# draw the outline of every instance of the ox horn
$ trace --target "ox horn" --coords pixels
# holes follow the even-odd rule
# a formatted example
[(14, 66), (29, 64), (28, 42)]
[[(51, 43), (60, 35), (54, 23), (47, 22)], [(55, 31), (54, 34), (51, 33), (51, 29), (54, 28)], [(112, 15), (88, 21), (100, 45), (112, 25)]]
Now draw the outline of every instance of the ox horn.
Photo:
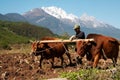
[(30, 44), (31, 43), (35, 42), (33, 40), (29, 40)]

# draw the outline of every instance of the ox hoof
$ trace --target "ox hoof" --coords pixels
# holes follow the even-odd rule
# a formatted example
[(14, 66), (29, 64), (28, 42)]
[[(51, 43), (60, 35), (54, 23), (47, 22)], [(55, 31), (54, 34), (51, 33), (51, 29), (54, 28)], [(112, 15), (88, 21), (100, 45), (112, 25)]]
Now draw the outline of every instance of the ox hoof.
[(78, 57), (76, 57), (76, 63), (78, 64), (82, 64), (82, 57), (81, 59), (78, 55)]
[(53, 66), (50, 68), (54, 68), (53, 69), (57, 67)]
[(100, 69), (103, 69), (99, 66), (95, 67), (91, 67), (93, 68)]
[(91, 66), (87, 66), (86, 69), (90, 69), (94, 67)]
[(76, 66), (76, 64), (74, 63), (70, 63), (69, 66)]
[(42, 74), (46, 75), (44, 74), (46, 73), (42, 70), (41, 69), (37, 70), (37, 73)]

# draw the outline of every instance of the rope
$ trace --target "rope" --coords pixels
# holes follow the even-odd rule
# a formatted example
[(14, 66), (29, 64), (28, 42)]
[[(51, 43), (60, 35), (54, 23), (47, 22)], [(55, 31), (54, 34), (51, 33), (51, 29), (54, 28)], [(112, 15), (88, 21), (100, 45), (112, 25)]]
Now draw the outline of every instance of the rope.
[(68, 48), (67, 50), (63, 42), (61, 42), (65, 50), (65, 53), (69, 53)]
[(49, 50), (57, 46), (56, 44), (56, 46), (48, 48), (44, 49), (45, 50), (38, 51), (34, 51), (37, 53), (41, 52), (39, 53), (44, 52), (46, 51), (46, 49), (48, 49)]
[[(59, 45), (55, 45), (54, 47), (46, 48), (46, 49), (40, 51), (36, 51), (36, 53), (38, 53), (45, 52), (47, 48), (48, 49), (49, 50)], [(69, 52), (68, 49), (67, 50), (63, 42), (61, 42), (67, 54)]]

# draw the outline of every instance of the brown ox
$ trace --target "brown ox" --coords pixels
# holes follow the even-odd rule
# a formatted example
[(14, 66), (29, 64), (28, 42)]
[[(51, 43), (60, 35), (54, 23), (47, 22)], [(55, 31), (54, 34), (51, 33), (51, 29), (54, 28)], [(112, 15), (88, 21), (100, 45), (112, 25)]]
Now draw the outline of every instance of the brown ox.
[[(52, 59), (51, 65), (52, 63), (52, 67), (54, 67), (54, 62), (53, 64), (54, 60), (54, 57), (61, 58), (61, 64), (63, 67), (63, 60), (64, 62), (63, 54), (66, 54), (68, 56), (70, 63), (71, 64), (72, 64), (70, 54), (69, 54), (67, 45), (64, 43), (45, 43), (35, 42), (32, 44), (32, 48), (33, 52), (32, 53), (36, 56), (40, 55), (41, 56), (40, 61), (40, 65), (39, 63), (40, 68), (42, 68), (41, 64), (44, 58), (45, 59)], [(59, 38), (57, 38), (49, 37), (45, 37), (40, 40), (55, 40)]]
[(119, 49), (119, 42), (114, 38), (98, 34), (88, 34), (87, 39), (93, 38), (94, 40), (95, 41), (90, 41), (86, 42), (82, 41), (84, 42), (77, 42), (76, 47), (77, 45), (77, 54), (79, 54), (82, 58), (86, 53), (87, 59), (87, 60), (92, 61), (93, 61), (93, 67), (96, 67), (100, 58), (106, 59), (105, 60), (109, 58), (112, 59), (113, 63), (113, 66), (115, 66), (117, 62), (117, 60)]

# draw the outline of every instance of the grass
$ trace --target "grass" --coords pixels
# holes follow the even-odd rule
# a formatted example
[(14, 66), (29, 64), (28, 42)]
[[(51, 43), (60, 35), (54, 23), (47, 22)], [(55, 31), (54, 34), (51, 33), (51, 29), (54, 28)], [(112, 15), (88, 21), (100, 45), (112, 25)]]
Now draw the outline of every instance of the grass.
[(100, 70), (95, 68), (91, 69), (80, 69), (79, 71), (73, 72), (64, 72), (60, 73), (60, 77), (69, 79), (70, 80), (120, 80), (120, 65), (119, 67), (113, 68), (106, 70)]
[(0, 54), (1, 54), (4, 53), (2, 54), (7, 53), (9, 54), (14, 53), (18, 53), (22, 54), (20, 53), (27, 54), (31, 52), (31, 44), (30, 43), (28, 44), (14, 44), (10, 45), (11, 49), (12, 50), (6, 50), (4, 49), (0, 50)]

